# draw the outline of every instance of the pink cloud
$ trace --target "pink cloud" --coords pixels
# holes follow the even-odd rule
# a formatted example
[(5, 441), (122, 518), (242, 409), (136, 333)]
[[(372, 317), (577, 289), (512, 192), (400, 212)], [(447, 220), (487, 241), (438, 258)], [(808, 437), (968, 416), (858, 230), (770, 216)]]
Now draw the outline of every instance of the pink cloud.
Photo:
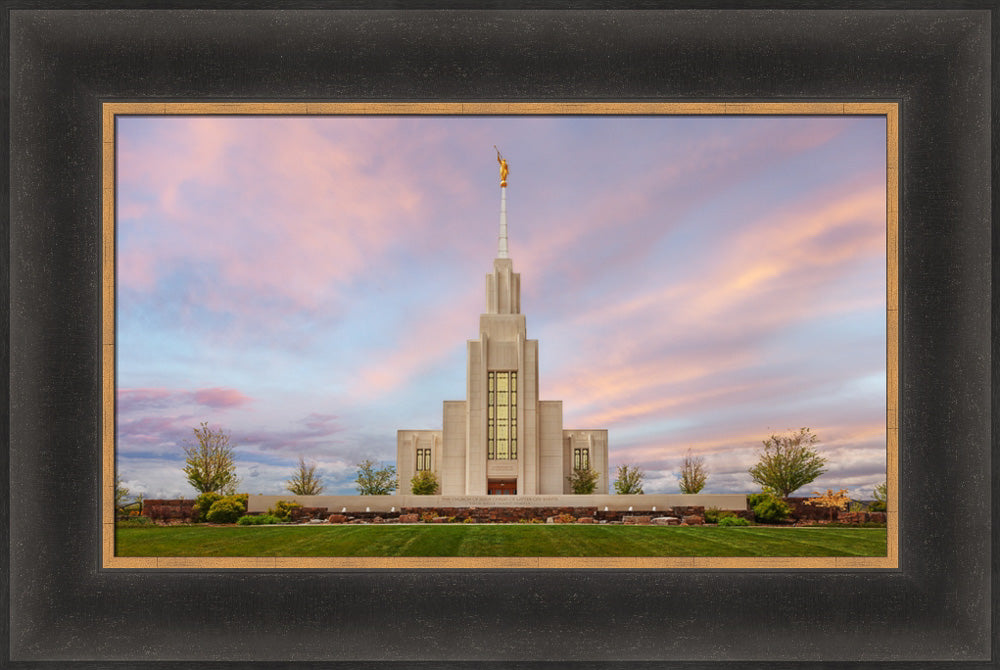
[(198, 404), (212, 408), (226, 408), (237, 407), (249, 403), (253, 399), (239, 391), (234, 389), (218, 388), (210, 388), (196, 391), (192, 393), (193, 398)]
[(176, 393), (170, 390), (159, 388), (148, 389), (150, 388), (137, 389), (119, 388), (117, 392), (117, 410), (119, 415), (145, 409), (167, 407), (172, 403)]
[[(169, 120), (152, 156), (144, 146), (122, 148), (119, 193), (152, 192), (170, 233), (149, 237), (148, 259), (124, 268), (140, 287), (148, 287), (150, 274), (157, 276), (157, 267), (170, 268), (183, 261), (205, 264), (217, 275), (214, 282), (202, 286), (198, 301), (209, 307), (224, 306), (251, 315), (259, 303), (274, 311), (274, 298), (287, 303), (288, 309), (319, 309), (337, 295), (337, 286), (371, 267), (374, 260), (396, 243), (398, 222), (406, 221), (411, 234), (430, 225), (423, 214), (426, 189), (420, 185), (421, 175), (434, 169), (434, 156), (421, 141), (397, 146), (388, 131), (401, 122), (389, 118), (381, 128), (342, 118), (334, 125), (311, 119), (243, 119), (240, 125), (229, 119), (187, 117)], [(232, 301), (233, 292), (256, 298), (235, 306)]]
[(119, 388), (117, 392), (117, 409), (119, 416), (133, 413), (141, 410), (175, 408), (198, 406), (214, 409), (226, 409), (238, 407), (251, 402), (252, 398), (235, 389), (221, 388), (209, 388), (192, 391), (182, 391), (160, 388), (145, 388), (139, 389)]

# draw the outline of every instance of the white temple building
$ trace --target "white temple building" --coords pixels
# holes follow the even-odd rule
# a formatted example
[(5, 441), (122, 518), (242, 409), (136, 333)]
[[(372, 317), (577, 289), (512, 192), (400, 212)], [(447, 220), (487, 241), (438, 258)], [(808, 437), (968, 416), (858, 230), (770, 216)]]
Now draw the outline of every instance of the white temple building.
[(467, 342), (467, 387), (465, 400), (448, 400), (444, 402), (442, 430), (402, 429), (397, 434), (397, 468), (401, 495), (410, 493), (410, 481), (416, 472), (427, 469), (437, 475), (441, 495), (559, 495), (573, 493), (568, 479), (574, 467), (589, 467), (599, 473), (595, 494), (608, 494), (608, 433), (606, 429), (566, 429), (563, 425), (562, 401), (538, 399), (539, 341), (527, 339), (525, 318), (520, 309), (520, 275), (514, 272), (508, 249), (506, 202), (507, 163), (498, 155), (501, 166), (501, 202), (498, 249), (491, 274), (486, 275), (486, 312), (480, 315), (479, 337)]

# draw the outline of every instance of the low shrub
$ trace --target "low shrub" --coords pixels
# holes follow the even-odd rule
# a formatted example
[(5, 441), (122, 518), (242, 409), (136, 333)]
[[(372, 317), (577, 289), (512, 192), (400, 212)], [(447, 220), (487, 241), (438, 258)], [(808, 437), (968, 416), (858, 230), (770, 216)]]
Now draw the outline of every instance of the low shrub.
[(769, 494), (754, 494), (758, 501), (752, 507), (754, 514), (755, 520), (762, 523), (777, 523), (788, 518), (791, 512), (791, 508), (786, 502), (775, 497)]
[(414, 495), (436, 495), (439, 491), (439, 484), (437, 476), (431, 471), (427, 470), (423, 470), (416, 473), (411, 480), (411, 490)]
[(192, 513), (192, 521), (199, 522), (205, 521), (208, 513), (212, 505), (224, 497), (216, 492), (206, 492), (198, 495), (193, 506)]
[(154, 523), (151, 518), (143, 516), (131, 516), (121, 517), (117, 520), (117, 527), (128, 527), (152, 525)]
[(436, 511), (430, 510), (422, 513), (420, 518), (422, 522), (428, 523), (432, 522), (438, 515)]
[(244, 513), (248, 506), (249, 494), (235, 494), (225, 495), (215, 492), (209, 492), (198, 495), (193, 506), (192, 513), (192, 521), (198, 522), (207, 521), (207, 516), (213, 505), (220, 500), (228, 500), (234, 502), (243, 507)]
[(747, 519), (730, 514), (729, 516), (723, 516), (719, 518), (717, 524), (719, 527), (738, 526), (748, 526), (751, 524)]
[(463, 523), (469, 524), (470, 523), (475, 523), (475, 519), (472, 517), (468, 517), (463, 520)]
[(235, 523), (246, 511), (246, 506), (235, 496), (220, 499), (213, 503), (205, 516), (206, 520), (211, 523)]
[(883, 512), (887, 511), (887, 505), (885, 501), (876, 500), (869, 505), (868, 511), (873, 512)]
[(282, 523), (282, 520), (276, 516), (269, 514), (262, 515), (244, 515), (239, 518), (236, 523), (239, 525), (270, 525)]
[(571, 524), (576, 522), (576, 518), (573, 514), (564, 513), (557, 516), (558, 523)]
[(716, 507), (706, 508), (704, 515), (705, 523), (712, 524), (716, 524), (721, 519), (736, 516), (732, 511), (722, 511)]
[(291, 501), (280, 500), (275, 503), (275, 507), (267, 510), (267, 514), (275, 516), (281, 521), (290, 521), (294, 510), (301, 509), (301, 504)]

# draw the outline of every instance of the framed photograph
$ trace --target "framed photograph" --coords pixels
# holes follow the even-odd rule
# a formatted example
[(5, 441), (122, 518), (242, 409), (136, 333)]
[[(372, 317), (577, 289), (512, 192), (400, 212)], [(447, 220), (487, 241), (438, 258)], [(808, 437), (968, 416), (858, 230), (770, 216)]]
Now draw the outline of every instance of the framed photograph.
[[(526, 568), (898, 568), (896, 499), (898, 104), (890, 103), (325, 104), (106, 103), (103, 108), (105, 221), (104, 295), (117, 297), (104, 305), (105, 407), (117, 430), (104, 436), (105, 567)], [(193, 430), (201, 448), (230, 452), (229, 469), (247, 495), (245, 520), (224, 501), (206, 519), (250, 522), (291, 501), (315, 512), (308, 541), (297, 528), (236, 529), (190, 528), (155, 528), (150, 524), (193, 499), (202, 461), (189, 444)], [(859, 528), (823, 528), (831, 514), (799, 500), (800, 526), (736, 533), (719, 529), (612, 529), (614, 525), (715, 524), (720, 515), (767, 525), (788, 521), (790, 505), (759, 493), (751, 506), (772, 505), (750, 519), (746, 493), (761, 487), (749, 474), (769, 423), (816, 426), (783, 435), (781, 463), (795, 452), (810, 475), (789, 460), (771, 479), (797, 478), (780, 496), (825, 489)], [(399, 488), (361, 488), (355, 463), (394, 462)], [(886, 513), (862, 511), (882, 485), (893, 494)], [(487, 294), (464, 278), (488, 257)], [(629, 493), (614, 477), (624, 466), (640, 478)], [(298, 457), (311, 488), (288, 485)], [(524, 528), (548, 520), (606, 528)], [(430, 495), (410, 495), (419, 472), (433, 484)], [(481, 170), (464, 177), (465, 166), (479, 152)], [(574, 463), (594, 481), (572, 484)], [(145, 494), (145, 504), (123, 505), (126, 494)], [(127, 511), (113, 539), (115, 505)], [(831, 445), (818, 451), (809, 444), (819, 433)], [(438, 524), (416, 529), (413, 515)], [(189, 426), (198, 412), (214, 422)], [(521, 527), (480, 527), (501, 520)], [(421, 429), (399, 429), (412, 416)], [(692, 482), (680, 481), (686, 458)]]
[[(209, 11), (9, 8), (10, 232), (10, 495), (7, 513), (9, 620), (5, 661), (12, 667), (102, 667), (117, 661), (136, 667), (239, 667), (510, 666), (631, 667), (656, 662), (674, 667), (809, 667), (818, 664), (995, 667), (993, 569), (995, 485), (991, 476), (991, 270), (991, 96), (990, 44), (996, 40), (996, 10), (556, 10), (230, 9), (221, 5)], [(899, 343), (887, 363), (886, 470), (891, 476), (887, 553), (883, 559), (712, 563), (667, 560), (547, 564), (544, 557), (519, 566), (500, 557), (433, 565), (366, 559), (353, 564), (325, 559), (156, 557), (115, 564), (113, 522), (115, 413), (106, 411), (121, 383), (122, 312), (114, 310), (114, 275), (140, 283), (147, 261), (125, 267), (105, 222), (123, 221), (113, 157), (124, 119), (207, 116), (216, 119), (342, 116), (350, 104), (409, 122), (464, 109), (467, 117), (554, 116), (574, 106), (619, 118), (708, 112), (731, 118), (873, 115), (885, 119), (886, 260), (899, 281), (886, 283), (886, 340)], [(158, 315), (131, 311), (129, 389), (144, 389), (140, 363), (191, 346)], [(187, 183), (150, 152), (129, 167), (173, 177), (177, 206), (208, 202), (231, 174)], [(292, 318), (253, 283), (267, 276), (248, 265), (238, 281), (262, 333), (270, 319)], [(197, 387), (207, 405), (237, 406), (252, 394), (222, 382)], [(515, 224), (505, 236), (502, 217), (483, 245), (518, 264)], [(507, 176), (493, 164), (495, 202), (483, 202), (484, 221), (496, 216)], [(511, 214), (519, 167), (514, 156), (487, 147), (485, 161), (509, 160)], [(215, 129), (193, 139), (200, 150), (227, 146)], [(292, 264), (281, 265), (286, 289), (296, 288)], [(250, 241), (231, 231), (235, 258)], [(424, 156), (406, 169), (429, 171), (434, 159)], [(399, 254), (414, 252), (420, 239), (406, 237)], [(315, 286), (302, 283), (300, 297), (316, 300)], [(840, 238), (825, 240), (816, 253), (838, 248)], [(494, 454), (510, 454), (498, 431)], [(623, 134), (611, 151), (642, 137)], [(359, 206), (380, 196), (360, 189)], [(388, 430), (438, 428), (404, 423)], [(142, 195), (132, 192), (130, 206), (142, 208)], [(287, 169), (304, 178), (292, 155)], [(257, 142), (282, 140), (258, 131)], [(227, 241), (206, 235), (207, 247)]]

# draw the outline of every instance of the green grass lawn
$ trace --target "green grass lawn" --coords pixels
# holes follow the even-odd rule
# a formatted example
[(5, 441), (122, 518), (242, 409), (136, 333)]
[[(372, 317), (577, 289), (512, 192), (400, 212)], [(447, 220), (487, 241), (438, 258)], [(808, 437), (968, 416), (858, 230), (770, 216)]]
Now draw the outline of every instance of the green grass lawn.
[(464, 525), (341, 525), (268, 527), (264, 526), (158, 526), (117, 528), (116, 533), (116, 556), (234, 557), (238, 556), (281, 557), (351, 556), (364, 557), (484, 557), (499, 556), (566, 557), (599, 556), (645, 557), (876, 556), (886, 555), (886, 528), (810, 527), (677, 527), (601, 525)]

